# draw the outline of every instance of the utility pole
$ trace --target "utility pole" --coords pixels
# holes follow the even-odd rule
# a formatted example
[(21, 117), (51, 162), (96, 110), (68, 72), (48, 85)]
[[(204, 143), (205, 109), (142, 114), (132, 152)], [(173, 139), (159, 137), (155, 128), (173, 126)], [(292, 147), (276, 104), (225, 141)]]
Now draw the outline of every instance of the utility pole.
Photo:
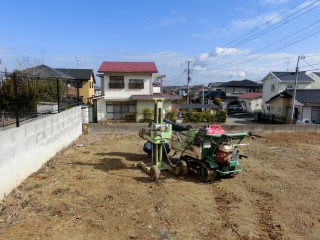
[(304, 59), (306, 57), (302, 56), (298, 56), (298, 58), (296, 68), (296, 75), (294, 87), (294, 91), (292, 99), (292, 104), (291, 119), (291, 120), (293, 124), (295, 109), (295, 103), (296, 93), (297, 85), (299, 70), (299, 63), (300, 59)]
[(188, 63), (187, 74), (187, 103), (188, 105), (190, 101), (189, 96), (189, 82), (191, 81), (190, 72), (191, 74), (190, 65), (191, 61), (189, 60), (186, 62)]
[(204, 83), (202, 86), (202, 104), (204, 104)]

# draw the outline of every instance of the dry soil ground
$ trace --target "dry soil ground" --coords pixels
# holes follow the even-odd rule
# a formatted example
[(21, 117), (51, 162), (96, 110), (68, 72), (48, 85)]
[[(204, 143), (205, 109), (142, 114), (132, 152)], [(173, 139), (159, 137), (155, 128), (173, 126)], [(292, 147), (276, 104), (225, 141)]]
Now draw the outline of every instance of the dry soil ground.
[(210, 183), (204, 183), (192, 176), (186, 176), (183, 180), (164, 170), (158, 183), (153, 182), (140, 168), (133, 166), (135, 161), (148, 160), (141, 148), (145, 141), (136, 135), (109, 134), (105, 135), (83, 135), (75, 142), (52, 159), (39, 171), (31, 176), (0, 203), (0, 239), (160, 239), (291, 239), (320, 239), (320, 135), (315, 133), (279, 134), (264, 134), (256, 140), (248, 139), (245, 142), (251, 145), (241, 146), (241, 152), (250, 158), (241, 161), (244, 170), (233, 178), (223, 178)]

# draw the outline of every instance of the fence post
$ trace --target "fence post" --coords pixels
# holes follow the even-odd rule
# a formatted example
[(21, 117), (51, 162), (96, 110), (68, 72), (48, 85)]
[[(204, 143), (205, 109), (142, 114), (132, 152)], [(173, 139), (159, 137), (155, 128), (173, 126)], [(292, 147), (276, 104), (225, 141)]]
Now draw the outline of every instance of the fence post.
[(19, 127), (19, 111), (18, 94), (18, 86), (16, 73), (14, 73), (13, 76), (14, 93), (15, 99), (15, 115), (16, 123), (16, 127)]

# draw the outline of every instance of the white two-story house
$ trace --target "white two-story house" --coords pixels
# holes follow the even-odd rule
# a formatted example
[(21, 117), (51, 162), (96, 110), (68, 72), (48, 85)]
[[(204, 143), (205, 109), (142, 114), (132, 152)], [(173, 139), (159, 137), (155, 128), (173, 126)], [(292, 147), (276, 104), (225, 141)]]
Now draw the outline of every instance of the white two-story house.
[(165, 98), (164, 107), (164, 111), (171, 111), (171, 105), (172, 101), (180, 98), (179, 96), (159, 94), (155, 95), (153, 93), (152, 75), (158, 72), (157, 68), (154, 62), (120, 62), (104, 61), (98, 69), (98, 75), (101, 79), (101, 96), (97, 97), (97, 109), (98, 121), (111, 120), (122, 120), (126, 114), (135, 112), (137, 115), (137, 120), (139, 120), (141, 110), (145, 108), (150, 108), (152, 111), (154, 107), (154, 98)]
[[(268, 104), (265, 103), (271, 99), (271, 98), (287, 89), (294, 89), (295, 82), (296, 76), (296, 72), (271, 72), (265, 76), (262, 80), (263, 86), (263, 96), (262, 109), (265, 113), (269, 112), (268, 108)], [(302, 71), (298, 73), (297, 85), (296, 88), (299, 89), (311, 89), (315, 87), (316, 81), (307, 75), (306, 72)]]

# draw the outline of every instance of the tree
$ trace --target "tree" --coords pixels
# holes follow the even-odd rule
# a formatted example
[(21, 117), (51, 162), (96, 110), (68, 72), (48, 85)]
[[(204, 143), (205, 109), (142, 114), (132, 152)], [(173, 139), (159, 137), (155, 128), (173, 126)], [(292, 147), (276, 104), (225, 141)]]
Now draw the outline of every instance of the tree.
[(10, 78), (6, 77), (0, 84), (0, 111), (10, 111), (14, 108), (13, 103), (15, 99), (14, 92), (13, 80), (9, 77)]
[(218, 105), (219, 106), (222, 101), (222, 99), (218, 97), (215, 97), (214, 100), (214, 104)]
[[(19, 111), (29, 111), (33, 112), (36, 111), (37, 104), (39, 100), (39, 93), (36, 82), (20, 72), (21, 71), (14, 71), (13, 73), (8, 75), (2, 82), (0, 86), (0, 96), (1, 94), (0, 103), (0, 109), (3, 111), (15, 111), (18, 105)], [(15, 90), (16, 87), (16, 92)]]
[(236, 105), (240, 104), (239, 100), (236, 99), (231, 101), (230, 102), (228, 105)]

